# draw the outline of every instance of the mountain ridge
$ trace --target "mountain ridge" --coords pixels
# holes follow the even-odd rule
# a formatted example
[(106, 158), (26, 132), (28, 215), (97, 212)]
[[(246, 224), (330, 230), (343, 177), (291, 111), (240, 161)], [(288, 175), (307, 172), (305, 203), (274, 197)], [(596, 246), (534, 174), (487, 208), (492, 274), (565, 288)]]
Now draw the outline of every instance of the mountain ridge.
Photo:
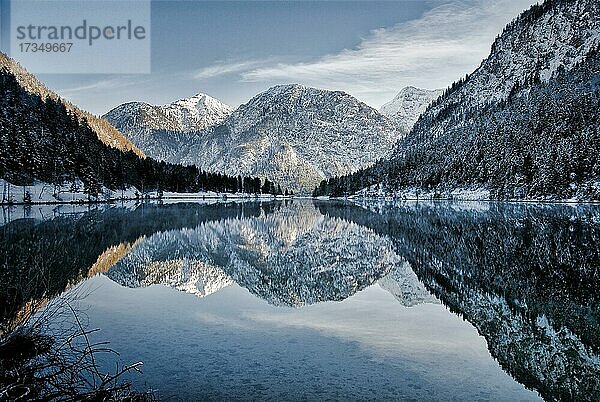
[(145, 154), (114, 127), (104, 119), (98, 117), (88, 112), (82, 110), (70, 102), (64, 99), (59, 95), (45, 87), (37, 78), (22, 67), (19, 63), (0, 51), (0, 69), (4, 69), (13, 76), (27, 92), (39, 96), (42, 100), (49, 99), (63, 103), (68, 110), (86, 121), (101, 141), (107, 145), (125, 152), (132, 151), (140, 157), (145, 158)]
[(385, 104), (379, 109), (380, 113), (395, 121), (398, 126), (403, 132), (408, 133), (412, 128), (420, 116), (434, 100), (443, 94), (443, 90), (438, 89), (432, 90), (417, 88), (413, 86), (408, 86), (400, 90), (396, 96), (390, 101)]
[(234, 111), (231, 107), (208, 95), (201, 92), (187, 98), (183, 98), (164, 105), (154, 105), (144, 102), (127, 102), (112, 109), (103, 116), (108, 120), (117, 122), (126, 134), (139, 127), (149, 129), (165, 129), (176, 132), (191, 132), (203, 130), (221, 122)]
[(543, 4), (533, 6), (510, 23), (492, 45), (490, 54), (473, 73), (453, 84), (423, 113), (409, 134), (397, 143), (389, 161), (383, 161), (370, 169), (321, 183), (315, 195), (357, 193), (378, 197), (384, 195), (406, 198), (438, 198), (471, 197), (487, 199), (600, 200), (600, 161), (593, 157), (600, 149), (597, 111), (600, 106), (598, 98), (600, 75), (600, 5), (592, 0), (546, 0)]
[[(134, 142), (142, 146), (149, 155), (162, 160), (187, 164), (195, 164), (208, 171), (222, 171), (229, 174), (248, 174), (264, 176), (296, 192), (310, 193), (323, 178), (351, 172), (369, 166), (379, 159), (388, 155), (399, 134), (393, 123), (374, 109), (344, 92), (323, 90), (295, 84), (274, 86), (258, 94), (235, 110), (221, 122), (198, 132), (176, 132), (168, 128), (154, 129), (131, 127), (127, 130)], [(126, 116), (119, 120), (113, 115), (106, 115), (107, 119), (120, 128), (127, 125)]]

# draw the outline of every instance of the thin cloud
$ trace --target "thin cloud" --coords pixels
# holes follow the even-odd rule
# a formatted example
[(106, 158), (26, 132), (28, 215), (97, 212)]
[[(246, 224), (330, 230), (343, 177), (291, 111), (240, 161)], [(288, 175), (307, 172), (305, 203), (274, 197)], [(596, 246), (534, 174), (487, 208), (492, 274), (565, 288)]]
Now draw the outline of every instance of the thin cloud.
[(298, 63), (280, 63), (241, 71), (241, 80), (249, 82), (267, 82), (271, 83), (298, 82), (313, 86), (344, 90), (375, 106), (379, 106), (394, 96), (397, 91), (408, 84), (424, 88), (442, 88), (475, 69), (490, 50), (490, 45), (506, 24), (536, 1), (532, 0), (473, 0), (461, 1), (455, 0), (438, 6), (426, 13), (419, 19), (374, 31), (353, 49), (346, 49), (338, 53), (325, 56), (313, 61)]
[(257, 59), (255, 60), (238, 61), (228, 62), (220, 62), (200, 69), (193, 73), (193, 78), (199, 80), (209, 79), (227, 75), (243, 73), (273, 63), (273, 59)]
[(103, 91), (120, 88), (134, 86), (151, 81), (147, 78), (142, 80), (138, 79), (134, 79), (130, 76), (126, 77), (117, 77), (97, 80), (84, 85), (69, 88), (59, 89), (57, 92), (64, 96), (75, 96), (82, 93), (86, 93), (92, 91)]

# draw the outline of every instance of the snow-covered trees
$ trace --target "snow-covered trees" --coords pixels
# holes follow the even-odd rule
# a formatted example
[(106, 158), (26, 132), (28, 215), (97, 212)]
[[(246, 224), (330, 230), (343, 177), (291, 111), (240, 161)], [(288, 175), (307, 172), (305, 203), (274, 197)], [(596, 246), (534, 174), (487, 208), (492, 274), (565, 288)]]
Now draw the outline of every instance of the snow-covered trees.
[[(142, 192), (153, 191), (194, 192), (203, 191), (259, 193), (261, 180), (253, 177), (239, 177), (201, 171), (196, 167), (156, 161), (149, 158), (142, 158), (131, 150), (126, 152), (106, 145), (98, 137), (87, 121), (68, 109), (63, 102), (52, 97), (43, 98), (25, 90), (11, 72), (3, 67), (0, 71), (0, 177), (16, 185), (30, 185), (34, 179), (53, 184), (61, 184), (82, 180), (89, 195), (96, 194), (102, 186), (112, 190), (120, 190), (133, 185)], [(277, 188), (272, 184), (266, 193), (276, 194)]]
[(480, 187), (489, 190), (491, 197), (498, 199), (528, 198), (600, 200), (600, 59), (598, 37), (600, 30), (600, 6), (591, 0), (565, 1), (552, 0), (534, 7), (510, 24), (495, 42), (490, 55), (474, 73), (453, 84), (425, 112), (408, 135), (397, 144), (391, 159), (349, 176), (335, 178), (322, 182), (314, 195), (351, 193), (380, 182), (391, 192), (411, 188), (447, 193), (453, 189)]

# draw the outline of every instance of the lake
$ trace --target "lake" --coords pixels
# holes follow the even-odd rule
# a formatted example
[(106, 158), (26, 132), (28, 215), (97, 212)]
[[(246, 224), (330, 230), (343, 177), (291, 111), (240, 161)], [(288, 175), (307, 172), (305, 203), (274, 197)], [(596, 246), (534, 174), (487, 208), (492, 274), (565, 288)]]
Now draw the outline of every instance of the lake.
[[(100, 328), (93, 338), (108, 341), (123, 363), (143, 362), (143, 374), (130, 375), (137, 389), (152, 389), (160, 399), (179, 400), (591, 400), (600, 400), (600, 206), (463, 202), (312, 201), (299, 199), (267, 202), (202, 202), (69, 206), (4, 207), (0, 221), (2, 280), (0, 285), (3, 319), (12, 319), (32, 300), (71, 295), (89, 328)], [(108, 358), (101, 363), (109, 370), (115, 362)]]

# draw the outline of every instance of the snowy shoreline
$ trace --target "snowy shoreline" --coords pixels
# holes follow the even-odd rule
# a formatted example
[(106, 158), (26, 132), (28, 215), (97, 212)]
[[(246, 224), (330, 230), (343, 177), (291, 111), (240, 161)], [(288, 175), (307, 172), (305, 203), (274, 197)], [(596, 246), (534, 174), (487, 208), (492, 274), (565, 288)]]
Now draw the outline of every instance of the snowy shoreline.
[[(523, 198), (517, 197), (502, 199), (492, 197), (490, 190), (484, 187), (461, 187), (442, 190), (425, 190), (414, 188), (407, 188), (393, 192), (386, 191), (379, 185), (375, 185), (359, 191), (358, 193), (344, 197), (335, 197), (342, 199), (347, 199), (398, 201), (458, 201), (465, 202), (469, 201), (484, 202), (528, 203), (570, 204), (599, 204), (600, 200), (573, 197), (564, 199), (548, 197), (542, 198)], [(600, 183), (597, 183), (595, 187), (600, 188)]]
[(71, 205), (102, 204), (132, 201), (136, 202), (153, 201), (199, 201), (203, 200), (216, 201), (241, 200), (247, 201), (260, 200), (279, 200), (297, 198), (308, 198), (318, 200), (349, 200), (374, 201), (441, 202), (489, 202), (526, 203), (569, 204), (600, 204), (600, 200), (590, 200), (573, 198), (569, 199), (526, 199), (522, 198), (502, 199), (495, 199), (490, 196), (489, 190), (478, 188), (466, 188), (443, 192), (426, 192), (407, 189), (390, 194), (385, 192), (378, 188), (363, 189), (357, 194), (341, 197), (332, 197), (326, 196), (314, 197), (291, 196), (264, 194), (230, 193), (220, 193), (209, 191), (193, 193), (159, 192), (142, 192), (133, 186), (123, 190), (111, 190), (105, 187), (101, 188), (96, 196), (92, 196), (84, 192), (84, 184), (78, 181), (69, 184), (55, 185), (42, 182), (37, 182), (29, 186), (18, 186), (0, 179), (0, 188), (2, 192), (0, 199), (0, 206), (25, 205)]
[(18, 186), (0, 179), (0, 188), (3, 192), (0, 196), (0, 205), (4, 206), (19, 205), (59, 205), (68, 204), (72, 205), (113, 203), (125, 201), (176, 200), (260, 200), (289, 199), (294, 196), (263, 194), (233, 193), (221, 193), (209, 191), (194, 193), (159, 192), (155, 191), (149, 192), (141, 192), (133, 186), (123, 190), (111, 190), (103, 186), (95, 196), (85, 193), (83, 183), (77, 181), (69, 184), (55, 185), (42, 182), (36, 182), (32, 185), (26, 186)]
[(454, 198), (450, 197), (432, 198), (421, 197), (417, 198), (380, 197), (348, 196), (350, 197), (317, 197), (318, 199), (343, 200), (347, 200), (352, 201), (356, 200), (367, 201), (388, 201), (392, 202), (396, 201), (417, 202), (473, 202), (496, 203), (500, 203), (545, 204), (581, 204), (600, 205), (600, 201), (588, 200), (560, 199), (503, 199), (483, 198), (479, 199), (465, 198)]

